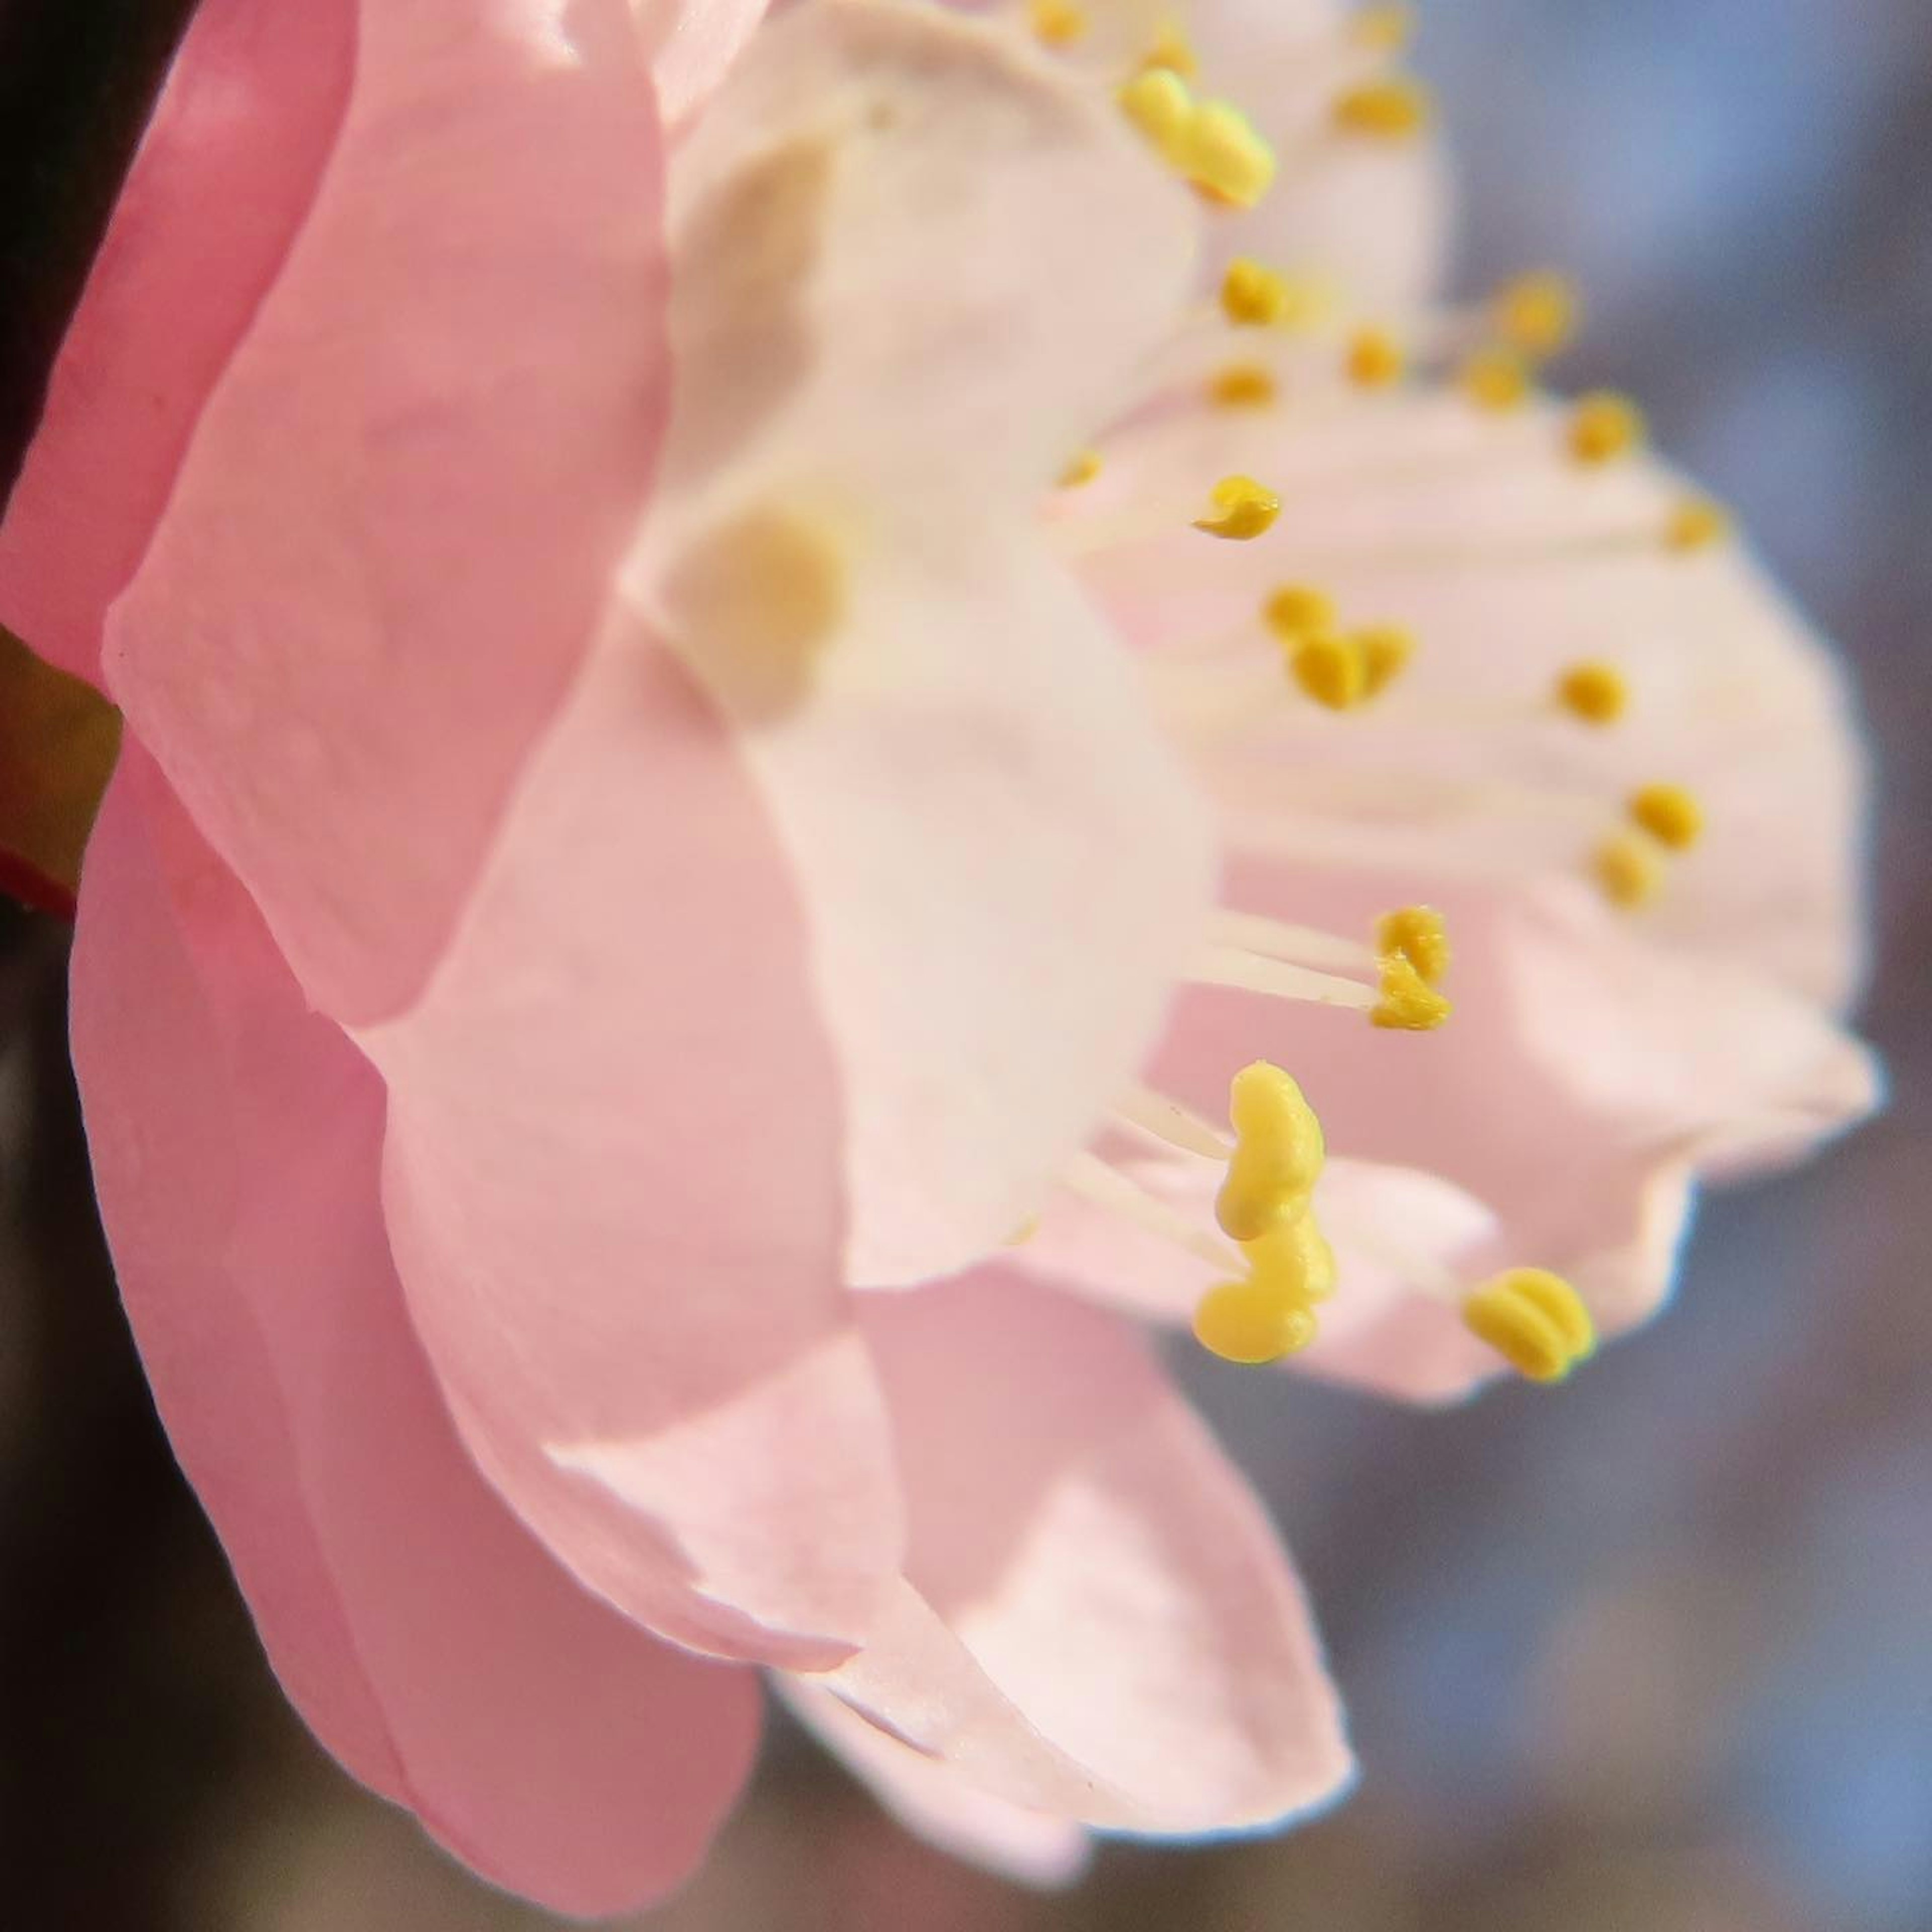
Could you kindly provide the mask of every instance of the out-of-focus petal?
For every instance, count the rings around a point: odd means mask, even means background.
[[[901,1824],[944,1850],[1025,1883],[1045,1887],[1063,1886],[1080,1876],[1091,1859],[1091,1841],[1086,1828],[1064,1817],[1023,1808],[973,1786],[950,1766],[900,1742],[830,1694],[797,1678],[782,1676],[775,1681],[777,1693],[792,1713],[866,1784]]]
[[[732,718],[800,880],[815,981],[844,1092],[851,1278],[897,1282],[958,1269],[988,1250],[1036,1204],[1047,1175],[1143,1052],[1208,890],[1205,826],[1108,635],[1040,544],[1031,521],[1040,492],[1125,394],[1130,368],[1179,306],[1192,227],[1185,206],[1105,103],[1034,58],[1021,39],[939,11],[850,3],[802,9],[767,27],[679,151],[672,226],[677,397],[661,490],[632,582]]]
[[[211,841],[250,886],[313,1001],[343,1020],[369,1021],[397,1010],[421,985],[459,914],[520,764],[572,683],[645,498],[665,405],[656,110],[624,0],[576,0],[566,10],[452,0],[368,0],[356,15],[354,80],[339,134],[300,230],[208,399],[140,574],[112,611],[104,661],[110,686]]]
[[[411,1312],[469,1448],[518,1512],[585,1582],[650,1626],[693,1646],[766,1661],[825,1664],[851,1648],[899,1568],[903,1524],[885,1412],[842,1284],[838,1087],[802,968],[803,921],[792,884],[723,727],[676,657],[618,613],[512,802],[462,927],[422,1000],[404,1017],[360,1036],[392,1090],[386,1185],[390,1234]]]
[[[356,8],[352,0],[205,0],[195,13],[51,375],[44,416],[0,526],[0,616],[42,656],[74,675],[98,683],[101,630],[108,607],[133,575],[167,498],[202,408],[284,261],[340,128],[356,55]]]
[[[664,1647],[583,1592],[506,1513],[462,1453],[404,1313],[378,1209],[381,1090],[369,1066],[330,1022],[310,1013],[239,886],[200,842],[138,752],[116,781],[88,861],[74,970],[74,1037],[100,1199],[134,1328],[176,1448],[222,1535],[279,1675],[321,1738],[358,1776],[411,1806],[452,1849],[496,1882],[573,1912],[607,1912],[662,1893],[694,1865],[749,1768],[758,1725],[752,1680]]]
[[[673,128],[701,106],[763,18],[769,0],[631,0],[658,89],[661,111],[667,126]]]
[[[1306,1604],[1264,1513],[1127,1323],[1003,1272],[986,1272],[915,1295],[865,1297],[866,1322],[891,1400],[913,1516],[908,1598],[869,1647],[819,1687],[982,1789],[1022,1807],[1144,1832],[1188,1832],[1263,1823],[1326,1801],[1346,1781],[1351,1761]]]

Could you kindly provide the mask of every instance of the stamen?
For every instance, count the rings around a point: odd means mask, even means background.
[[[1270,406],[1277,400],[1277,385],[1274,374],[1266,366],[1256,363],[1238,363],[1226,366],[1213,377],[1208,386],[1208,399],[1216,407],[1229,410],[1255,409]]]
[[[1240,1267],[1240,1256],[1186,1214],[1172,1206],[1090,1151],[1083,1150],[1074,1154],[1060,1169],[1057,1180],[1071,1192],[1186,1251],[1213,1268],[1224,1271]]]
[[[1280,498],[1250,477],[1230,475],[1216,484],[1210,494],[1216,510],[1208,518],[1196,520],[1194,527],[1215,537],[1235,541],[1250,541],[1265,533],[1274,524],[1281,509]]]
[[[1622,909],[1635,910],[1653,901],[1661,890],[1666,872],[1662,854],[1655,843],[1640,836],[1626,833],[1616,836],[1600,845],[1593,857],[1592,866],[1598,882],[1610,901]]]
[[[1257,1242],[1282,1220],[1303,1210],[1324,1165],[1325,1150],[1319,1120],[1292,1077],[1268,1062],[1256,1062],[1242,1070],[1231,1082],[1229,1114],[1236,1144],[1216,1204],[1216,1217],[1224,1232],[1238,1242]]]
[[[1331,634],[1316,634],[1304,637],[1290,652],[1288,664],[1295,682],[1308,697],[1328,710],[1339,712],[1355,710],[1366,701],[1368,676],[1366,657],[1354,639]]]
[[[1637,448],[1644,440],[1646,428],[1641,413],[1630,399],[1611,392],[1598,392],[1580,398],[1570,417],[1568,439],[1570,452],[1577,462],[1588,466],[1599,466],[1621,458]]]
[[[1264,958],[1311,967],[1366,970],[1375,966],[1376,956],[1360,942],[1322,929],[1295,925],[1258,914],[1223,908],[1214,913],[1210,922],[1210,934],[1216,943],[1258,954]],[[1402,950],[1382,940],[1377,951]],[[1427,914],[1426,908],[1416,908],[1416,912]]]
[[[1261,1236],[1242,1245],[1255,1279],[1265,1282],[1280,1293],[1304,1303],[1327,1300],[1334,1292],[1337,1270],[1334,1250],[1322,1232],[1312,1205],[1304,1205],[1301,1211],[1283,1214]]]
[[[1334,599],[1325,592],[1308,585],[1294,584],[1282,586],[1271,594],[1263,609],[1264,622],[1281,641],[1289,645],[1298,643],[1310,633],[1331,630],[1338,617]]]
[[[1607,726],[1621,718],[1628,706],[1629,692],[1626,680],[1615,668],[1600,662],[1588,661],[1570,667],[1559,677],[1555,694],[1558,703],[1581,721],[1598,727]]]
[[[1058,478],[1058,487],[1067,489],[1082,488],[1094,480],[1101,472],[1103,465],[1102,458],[1096,451],[1088,449],[1082,452],[1070,461]]]
[[[1148,67],[1126,82],[1118,93],[1118,102],[1130,121],[1171,166],[1180,171],[1186,159],[1185,137],[1196,114],[1192,92],[1179,74],[1167,66]]]
[[[1209,1123],[1168,1096],[1143,1086],[1132,1087],[1112,1110],[1118,1120],[1172,1148],[1219,1162],[1224,1162],[1232,1151],[1232,1142]]]
[[[1579,323],[1581,306],[1574,284],[1555,272],[1540,271],[1520,276],[1498,290],[1491,302],[1491,316],[1495,329],[1503,339],[1528,356],[1540,360],[1556,355],[1573,340]]]
[[[1210,944],[1194,957],[1186,976],[1191,982],[1367,1013],[1378,1004],[1378,990],[1347,978],[1292,964],[1234,946]]]
[[[1384,0],[1384,3],[1369,5],[1356,13],[1348,23],[1350,34],[1358,45],[1372,52],[1397,56],[1406,50],[1414,34],[1416,22],[1414,8],[1402,0]]]
[[[1694,553],[1717,545],[1730,535],[1732,526],[1730,514],[1721,505],[1708,498],[1687,498],[1672,510],[1665,526],[1664,541],[1667,548],[1682,554]]]
[[[1199,70],[1198,58],[1182,26],[1171,16],[1161,23],[1142,62],[1142,70],[1165,69],[1188,81],[1197,77]]]
[[[1289,309],[1291,292],[1286,278],[1245,256],[1232,262],[1223,278],[1220,293],[1221,308],[1228,321],[1236,326],[1271,327],[1280,323]]]
[[[1370,325],[1357,331],[1348,345],[1344,365],[1348,380],[1357,388],[1370,390],[1387,388],[1400,381],[1405,370],[1406,360],[1401,344],[1386,329]]]
[[[1363,654],[1366,682],[1366,695],[1372,699],[1378,695],[1405,669],[1415,654],[1416,645],[1413,634],[1399,626],[1382,625],[1369,627],[1358,633],[1354,641]]]
[[[1244,210],[1255,206],[1272,183],[1277,167],[1274,151],[1238,108],[1222,100],[1197,100],[1187,82],[1171,66],[1146,67],[1124,85],[1117,98],[1126,116],[1174,170],[1209,197]]]
[[[1343,92],[1336,100],[1332,112],[1334,125],[1342,132],[1365,138],[1393,141],[1412,140],[1427,128],[1433,105],[1428,90],[1418,81],[1407,75],[1393,75],[1364,82]]]
[[[1380,954],[1404,957],[1427,985],[1436,986],[1446,976],[1453,957],[1444,917],[1438,910],[1425,905],[1413,905],[1390,912],[1377,922],[1376,944]]]
[[[1560,1381],[1595,1350],[1596,1334],[1588,1310],[1573,1286],[1558,1276],[1540,1268],[1517,1268],[1502,1274],[1472,1293],[1464,1304],[1463,1320],[1472,1333],[1495,1350],[1526,1378],[1544,1384]]]
[[[1435,1030],[1448,1018],[1454,1010],[1450,1002],[1431,986],[1405,952],[1387,954],[1381,962],[1380,998],[1370,1011],[1371,1022],[1379,1028],[1418,1032]]]
[[[1056,48],[1071,46],[1085,38],[1090,27],[1085,10],[1070,0],[1028,0],[1028,20],[1032,32],[1043,44]]]
[[[1680,785],[1659,782],[1641,788],[1628,802],[1632,820],[1666,847],[1674,850],[1686,850],[1695,844],[1703,830],[1704,816],[1701,805],[1694,794]]]
[[[1529,370],[1520,356],[1512,350],[1492,347],[1477,350],[1464,362],[1456,379],[1464,394],[1478,407],[1498,415],[1520,409],[1528,399],[1532,388]]]
[[[1222,1282],[1208,1291],[1197,1305],[1193,1324],[1195,1336],[1204,1349],[1224,1360],[1244,1366],[1264,1366],[1303,1350],[1315,1340],[1318,1324],[1312,1308],[1282,1294],[1264,1280]]]

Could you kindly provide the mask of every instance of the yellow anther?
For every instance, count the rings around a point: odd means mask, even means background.
[[[1406,359],[1401,344],[1387,330],[1372,325],[1358,330],[1348,344],[1344,366],[1348,380],[1360,388],[1372,389],[1387,388],[1399,381],[1405,371]]]
[[[1686,850],[1695,844],[1703,830],[1704,815],[1700,801],[1687,789],[1675,784],[1655,783],[1641,788],[1628,802],[1631,820],[1664,845],[1673,850]]]
[[[1306,1348],[1316,1336],[1317,1325],[1314,1313],[1301,1302],[1284,1298],[1267,1283],[1253,1280],[1222,1283],[1208,1291],[1197,1306],[1193,1326],[1197,1340],[1212,1354],[1232,1363],[1253,1366],[1272,1362]]]
[[[1599,392],[1582,397],[1576,404],[1570,419],[1568,438],[1570,452],[1578,463],[1588,466],[1602,465],[1627,454],[1641,445],[1646,431],[1642,414],[1629,399],[1615,392]]]
[[[1229,1238],[1244,1243],[1258,1240],[1282,1220],[1303,1211],[1324,1163],[1325,1149],[1319,1121],[1295,1082],[1280,1067],[1258,1061],[1240,1070],[1231,1084],[1229,1116],[1236,1144],[1216,1199],[1216,1220]]]
[[[1574,339],[1580,318],[1580,302],[1573,282],[1560,274],[1544,270],[1522,275],[1504,284],[1492,298],[1491,311],[1493,326],[1504,340],[1529,357],[1540,359],[1557,354]]]
[[[1334,104],[1333,116],[1336,126],[1346,133],[1370,138],[1396,141],[1414,137],[1427,126],[1432,111],[1432,99],[1426,87],[1409,76],[1394,75],[1365,82],[1340,94]]]
[[[1210,493],[1215,510],[1210,515],[1195,520],[1194,527],[1216,537],[1233,541],[1248,541],[1259,537],[1271,528],[1281,510],[1280,499],[1251,478],[1232,475],[1219,482]]]
[[[1291,649],[1288,664],[1294,681],[1308,697],[1330,710],[1342,712],[1359,707],[1368,698],[1368,670],[1365,654],[1357,639],[1326,632],[1304,634]]]
[[[1226,366],[1211,378],[1207,391],[1210,401],[1216,407],[1231,410],[1264,408],[1274,404],[1279,393],[1275,376],[1266,366],[1258,363],[1237,363]]]
[[[1103,466],[1102,460],[1098,452],[1088,449],[1082,452],[1069,463],[1058,478],[1058,485],[1064,488],[1078,488],[1089,484],[1100,475]]]
[[[1414,655],[1416,646],[1412,634],[1400,626],[1383,625],[1370,627],[1358,633],[1354,640],[1364,662],[1365,696],[1371,699],[1378,695],[1406,668]]]
[[[1232,262],[1223,278],[1220,292],[1221,307],[1228,322],[1239,326],[1266,327],[1282,322],[1289,308],[1291,292],[1286,278],[1251,259],[1243,257]]]
[[[1142,62],[1142,70],[1163,69],[1190,81],[1198,75],[1200,63],[1192,45],[1180,23],[1171,17],[1162,22]]]
[[[1070,46],[1082,40],[1089,32],[1090,22],[1085,11],[1071,0],[1029,0],[1028,19],[1032,33],[1045,45],[1056,47]]]
[[[1116,98],[1129,121],[1170,164],[1179,169],[1185,166],[1186,138],[1196,112],[1194,96],[1186,82],[1177,73],[1167,67],[1150,67],[1135,75],[1122,86]]]
[[[1723,506],[1708,499],[1694,497],[1684,500],[1672,510],[1665,524],[1664,539],[1667,549],[1687,554],[1711,548],[1725,540],[1731,531],[1732,519]]]
[[[1322,1234],[1312,1205],[1298,1213],[1284,1214],[1265,1234],[1241,1245],[1250,1265],[1251,1280],[1266,1286],[1284,1298],[1311,1304],[1326,1298],[1334,1292],[1337,1270],[1334,1250]]]
[[[1425,983],[1435,986],[1445,977],[1451,962],[1451,950],[1443,914],[1426,905],[1414,905],[1391,911],[1378,921],[1376,938],[1378,953],[1406,958]]]
[[[1574,716],[1592,725],[1606,726],[1616,722],[1624,713],[1629,699],[1628,686],[1622,674],[1611,665],[1590,660],[1570,667],[1558,679],[1555,693],[1557,701]]]
[[[1277,166],[1274,151],[1239,109],[1225,101],[1210,100],[1199,104],[1185,134],[1185,173],[1196,188],[1214,200],[1244,211],[1256,206],[1274,182]]]
[[[1414,37],[1416,25],[1414,8],[1400,0],[1383,0],[1383,3],[1365,6],[1356,13],[1349,23],[1350,34],[1358,45],[1372,51],[1394,55],[1404,52]]]
[[[1450,1002],[1426,981],[1406,952],[1390,952],[1379,960],[1379,999],[1368,1016],[1372,1024],[1379,1028],[1420,1032],[1433,1030],[1442,1025],[1454,1010]]]
[[[1264,621],[1283,644],[1297,644],[1310,633],[1328,631],[1336,622],[1336,612],[1334,600],[1326,593],[1309,585],[1283,585],[1272,593],[1263,608]]]
[[[1598,883],[1612,904],[1629,910],[1639,908],[1654,899],[1665,882],[1666,868],[1662,851],[1654,842],[1636,833],[1623,833],[1605,841],[1593,854],[1592,867]]]
[[[1594,1322],[1576,1289],[1561,1277],[1545,1270],[1520,1268],[1502,1274],[1471,1294],[1463,1305],[1463,1319],[1468,1329],[1526,1378],[1544,1384],[1560,1381],[1594,1351],[1597,1342]]]
[[[1491,347],[1478,350],[1466,360],[1458,373],[1457,380],[1464,394],[1479,408],[1498,414],[1519,409],[1528,398],[1532,386],[1529,369],[1517,352],[1507,348]]]

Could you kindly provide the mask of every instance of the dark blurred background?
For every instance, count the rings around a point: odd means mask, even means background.
[[[1329,1820],[1280,1842],[1159,1853],[1112,1847],[1081,1890],[1042,1899],[981,1876],[900,1837],[830,1765],[782,1735],[709,1868],[678,1900],[640,1922],[662,1932],[1022,1932],[1318,1927],[1327,1932],[1921,1932],[1932,1924],[1932,1108],[1928,792],[1932,787],[1932,8],[1923,0],[1434,0],[1418,61],[1441,88],[1468,183],[1467,284],[1550,261],[1581,277],[1592,320],[1565,377],[1628,386],[1647,401],[1661,440],[1741,508],[1802,598],[1843,643],[1861,678],[1882,775],[1877,964],[1865,1019],[1893,1070],[1890,1114],[1804,1173],[1706,1203],[1676,1312],[1556,1396],[1508,1389],[1459,1414],[1424,1418],[1272,1378],[1196,1378],[1279,1509],[1324,1615],[1367,1774],[1358,1798]],[[0,1924],[8,1932],[493,1932],[552,1922],[475,1886],[320,1757],[274,1693],[209,1532],[171,1466],[128,1346],[94,1222],[62,1042],[63,930],[0,910]]]

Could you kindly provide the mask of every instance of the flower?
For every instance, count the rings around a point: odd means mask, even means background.
[[[80,882],[74,1039],[104,1216],[156,1396],[292,1696],[331,1750],[486,1875],[568,1911],[604,1912],[663,1892],[697,1861],[752,1760],[758,1666],[916,1828],[1039,1876],[1076,1866],[1089,1826],[1166,1834],[1271,1822],[1332,1798],[1351,1767],[1301,1593],[1258,1505],[1111,1301],[1193,1322],[1213,1345],[1438,1395],[1502,1363],[1551,1375],[1658,1297],[1692,1174],[1790,1151],[1866,1104],[1865,1063],[1828,1016],[1847,990],[1854,755],[1824,672],[1748,565],[1632,454],[1627,405],[1534,404],[1518,362],[1564,332],[1560,286],[1514,288],[1460,394],[1432,374],[1472,324],[1432,304],[1444,189],[1390,9],[1034,6],[1023,21],[869,0],[756,5],[204,0],[97,262],[0,541],[8,621],[122,706],[128,733]],[[1738,816],[1769,795],[1792,823],[1774,845]],[[1261,125],[1202,81],[1226,74],[1271,109]],[[1220,313],[1193,302],[1201,240]]]

